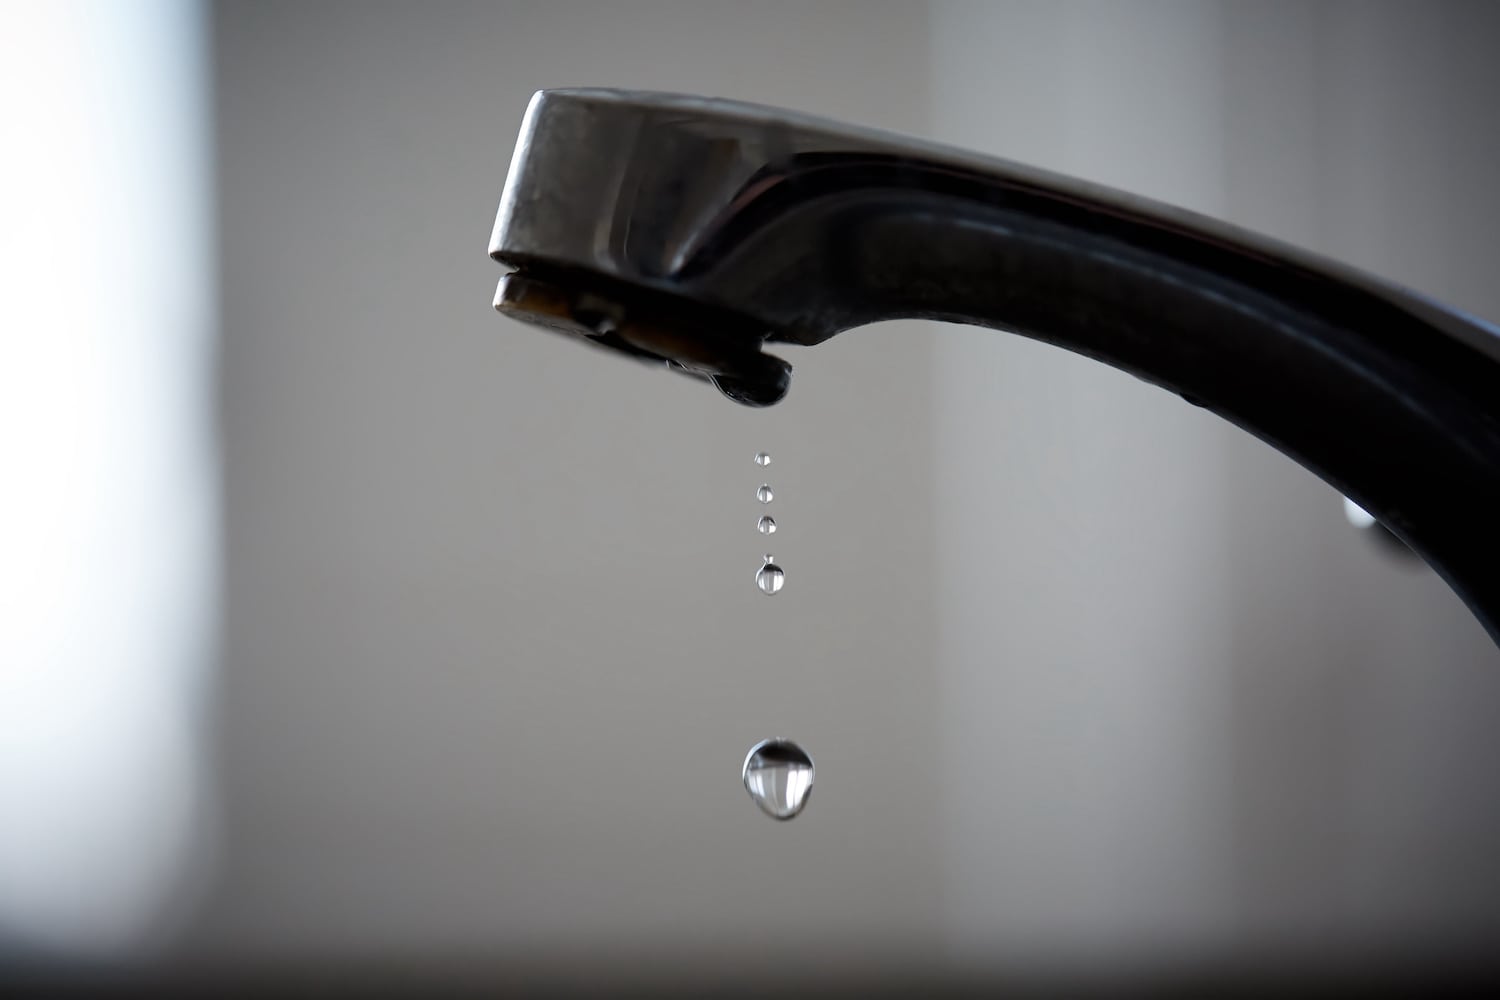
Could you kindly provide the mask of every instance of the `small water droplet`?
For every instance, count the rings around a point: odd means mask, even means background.
[[[773,557],[768,554],[765,558],[764,565],[756,572],[756,583],[759,589],[767,595],[773,595],[779,592],[784,586],[785,574],[781,567],[772,561]]]
[[[762,484],[757,490],[756,495],[758,500],[763,503],[770,503],[774,498],[774,493],[771,487],[767,484]]]
[[[767,739],[752,747],[745,760],[742,770],[742,780],[753,801],[767,814],[778,820],[789,820],[798,815],[806,805],[813,784],[815,769],[812,759],[800,746],[788,739]]]
[[[771,456],[765,452],[757,452],[754,457],[755,464],[763,467],[769,465],[771,461]]]
[[[761,516],[757,523],[757,530],[763,534],[774,534],[777,530],[777,525],[774,519],[769,516]]]

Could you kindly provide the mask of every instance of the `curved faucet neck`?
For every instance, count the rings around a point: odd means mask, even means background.
[[[539,93],[528,112],[490,248],[494,258],[518,268],[511,288],[541,276],[560,298],[550,316],[589,340],[711,377],[749,403],[772,403],[786,391],[787,366],[760,351],[763,343],[815,344],[849,328],[884,319],[918,317],[989,326],[1057,344],[1157,383],[1243,427],[1323,477],[1379,519],[1438,569],[1500,641],[1500,544],[1488,522],[1500,508],[1500,334],[1486,325],[1358,272],[1190,213],[1009,163],[746,104],[607,91]],[[528,319],[539,312],[503,287],[498,305]]]

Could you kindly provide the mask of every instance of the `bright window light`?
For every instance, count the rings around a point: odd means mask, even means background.
[[[0,335],[0,951],[113,952],[141,947],[180,898],[204,843],[202,704],[212,662],[217,594],[216,449],[211,395],[213,272],[203,11],[181,0],[88,3],[41,0],[0,5],[0,105],[6,138],[0,173],[7,199],[0,249],[6,292]]]

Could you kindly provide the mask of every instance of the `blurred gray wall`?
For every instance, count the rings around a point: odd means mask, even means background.
[[[782,408],[751,413],[695,382],[629,364],[498,318],[489,305],[501,271],[484,252],[521,114],[537,87],[590,84],[722,93],[920,133],[929,107],[926,9],[905,4],[225,4],[217,12],[223,300],[222,375],[228,577],[221,730],[225,824],[221,877],[205,914],[204,945],[237,953],[527,956],[556,953],[764,964],[771,955],[830,962],[844,949],[888,948],[892,962],[933,950],[941,886],[934,643],[930,337],[893,326],[797,359],[799,389]],[[778,734],[806,740],[820,778],[808,818],[781,826],[759,815],[738,784],[741,761],[753,741]],[[769,547],[755,529],[762,478],[774,484],[779,531]],[[765,551],[775,552],[789,580],[774,600],[752,583]]]
[[[216,9],[227,606],[218,734],[224,808],[220,866],[191,945],[233,955],[565,957],[838,967],[844,960],[957,968],[1090,957],[1109,963],[1206,955],[1483,947],[1500,918],[1499,815],[1486,780],[1500,695],[1500,657],[1458,601],[1428,571],[1393,561],[1344,523],[1337,494],[1278,455],[1170,395],[1053,349],[988,331],[893,323],[800,354],[788,403],[763,413],[734,408],[700,385],[629,365],[496,318],[487,304],[499,271],[483,253],[520,112],[540,86],[607,85],[732,95],[951,141],[1179,203],[1345,259],[1486,315],[1500,316],[1491,278],[1499,220],[1494,8],[1480,5],[671,3],[530,5],[222,4]],[[763,820],[738,789],[737,766],[752,741],[776,733],[801,738],[818,760],[819,784],[806,817],[785,826]],[[780,532],[768,550],[754,531],[755,450],[770,450]],[[761,551],[774,551],[789,573],[784,594],[767,601],[750,584]]]
[[[1161,960],[1186,953],[1269,955],[1285,959],[1487,952],[1500,926],[1500,806],[1488,778],[1500,692],[1500,655],[1464,607],[1429,570],[1399,564],[1344,523],[1337,493],[1267,447],[1163,391],[1046,346],[972,330],[943,330],[935,368],[941,678],[946,756],[945,911],[951,942],[973,962],[996,955]],[[1500,11],[1491,4],[941,3],[934,9],[934,128],[941,138],[1180,204],[1361,266],[1491,318],[1500,316],[1494,276],[1500,208],[1491,180],[1500,164],[1500,128],[1494,115]]]

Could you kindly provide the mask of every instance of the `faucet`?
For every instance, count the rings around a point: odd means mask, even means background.
[[[719,99],[599,89],[538,91],[525,114],[490,243],[490,256],[512,269],[500,279],[494,307],[512,317],[711,382],[736,402],[761,407],[781,401],[790,387],[791,365],[762,349],[767,345],[816,345],[846,330],[882,319],[917,318],[981,325],[1038,339],[1113,365],[1209,409],[1289,455],[1363,507],[1439,572],[1500,643],[1500,329],[1361,272],[1197,214],[1019,164],[786,111]]]

